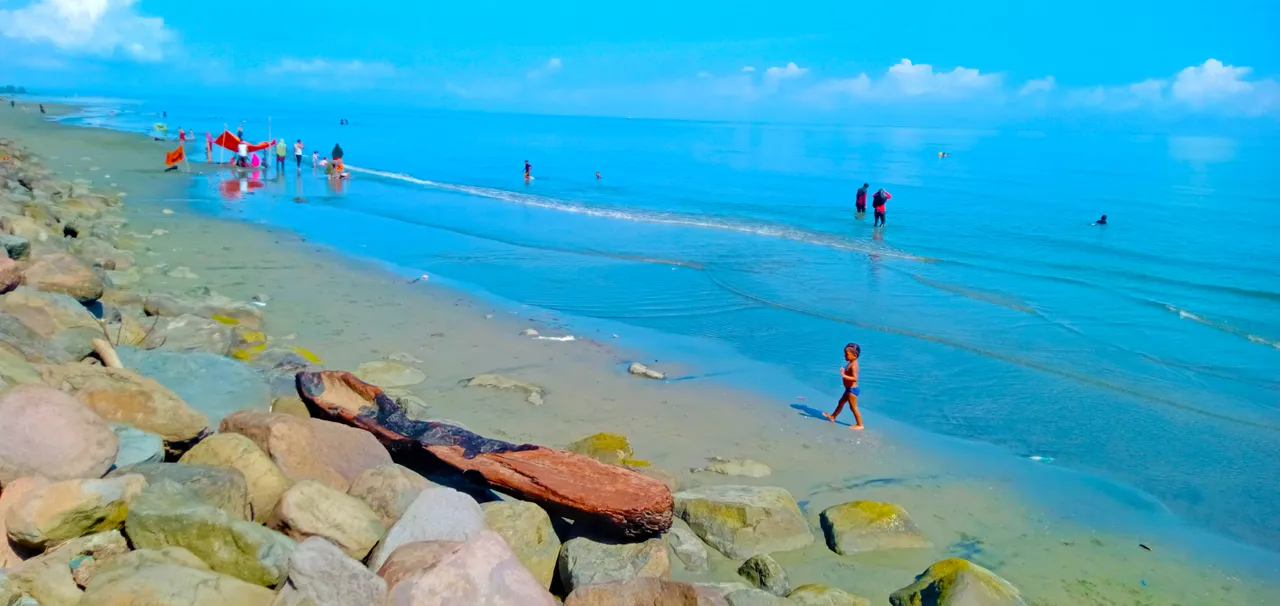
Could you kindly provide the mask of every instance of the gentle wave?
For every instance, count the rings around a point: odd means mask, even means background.
[[[1193,321],[1226,333],[1242,337],[1252,342],[1280,349],[1280,342],[1262,336],[1256,335],[1224,322],[1207,318],[1192,312],[1167,303],[1153,302],[1159,304],[1169,311],[1177,314],[1180,318]]]
[[[884,247],[871,247],[860,245],[837,236],[775,225],[753,224],[702,219],[671,213],[663,213],[632,210],[619,210],[587,205],[583,203],[486,187],[436,182],[418,178],[408,174],[347,166],[349,170],[378,177],[517,204],[552,210],[620,220],[723,230],[761,236],[778,238],[870,255],[877,255],[921,262],[933,262],[937,260]]]

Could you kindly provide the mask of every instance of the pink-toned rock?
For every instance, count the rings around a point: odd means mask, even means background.
[[[38,549],[44,549],[85,535],[119,529],[123,525],[131,501],[144,489],[148,481],[141,475],[130,474],[108,479],[76,479],[60,481],[31,491],[6,511],[5,525],[8,539],[15,544]]]
[[[487,481],[524,500],[533,501],[553,513],[591,524],[604,532],[625,537],[643,537],[666,532],[672,524],[673,497],[665,484],[622,467],[606,464],[578,454],[529,444],[518,445],[490,439],[446,423],[419,421],[408,418],[401,406],[377,388],[344,371],[298,372],[297,381],[299,394],[311,407],[333,418],[366,430],[393,449],[423,448],[441,461],[461,471],[480,473]]]
[[[91,410],[71,396],[45,385],[25,384],[14,388],[0,400],[0,487],[22,476],[40,475],[56,480],[78,478],[100,478],[109,469],[115,460],[118,448],[118,438],[109,425]]]
[[[390,456],[384,447],[372,436],[366,432],[334,423],[315,419],[303,419],[285,414],[254,411],[239,411],[222,420],[220,431],[236,433],[246,436],[267,453],[290,481],[316,480],[344,493],[348,490],[351,482],[366,470],[392,463]]]
[[[15,565],[24,560],[13,549],[7,537],[7,525],[5,521],[9,510],[26,496],[49,485],[50,481],[41,477],[23,477],[6,484],[0,496],[0,568],[7,568]]]
[[[87,265],[69,253],[61,252],[52,252],[33,257],[28,263],[24,271],[24,280],[25,284],[39,291],[67,294],[83,303],[89,303],[101,297],[105,288],[103,280]]]
[[[378,576],[384,579],[390,588],[423,570],[431,568],[466,543],[462,541],[454,541],[440,540],[438,541],[419,541],[404,544],[394,550],[390,556],[377,571]]]
[[[6,256],[0,256],[0,294],[9,292],[16,288],[21,284],[23,279],[21,269],[19,264]]]
[[[555,606],[555,598],[523,567],[502,538],[492,531],[484,531],[464,544],[452,543],[447,553],[434,552],[420,557],[425,566],[414,571],[395,575],[396,583],[388,582],[390,588],[385,606],[440,606],[456,604],[486,604],[494,606]],[[395,559],[394,552],[388,563]]]
[[[637,578],[629,580],[588,585],[575,590],[565,599],[564,606],[619,606],[642,605],[682,606],[730,606],[726,599],[711,589],[691,584],[655,578]]]
[[[434,484],[415,472],[402,466],[393,464],[366,470],[352,482],[348,494],[365,502],[379,517],[388,529],[400,518],[421,492]]]

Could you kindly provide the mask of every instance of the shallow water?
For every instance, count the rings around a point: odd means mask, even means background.
[[[287,226],[319,242],[461,283],[508,300],[551,310],[574,322],[639,328],[707,347],[666,347],[705,376],[718,374],[765,391],[796,383],[835,394],[841,346],[855,340],[863,347],[862,407],[870,425],[884,415],[925,430],[994,445],[1008,457],[1051,456],[1053,465],[1080,471],[1140,517],[1171,512],[1181,519],[1268,549],[1280,549],[1280,409],[1280,247],[1273,235],[1280,223],[1275,173],[1265,163],[1274,140],[1111,134],[946,131],[902,128],[865,129],[448,113],[349,112],[346,128],[328,115],[299,110],[270,127],[326,150],[340,137],[349,162],[363,169],[339,191],[309,168],[261,175],[262,187],[245,196],[219,176],[196,181],[210,214]],[[891,190],[888,228],[878,231],[852,213],[853,190],[864,181]],[[93,112],[77,122],[139,131],[155,120],[134,104],[119,104],[120,113]],[[168,124],[214,128],[233,119],[198,105],[170,103]],[[745,372],[719,350],[760,363],[764,371]],[[245,124],[250,139],[265,138],[267,125],[263,119]],[[519,178],[526,157],[534,164],[534,182]],[[1111,225],[1088,225],[1105,212]]]

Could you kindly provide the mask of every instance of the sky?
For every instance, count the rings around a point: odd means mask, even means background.
[[[834,1],[750,2],[652,0],[644,3],[554,2],[395,2],[315,0],[240,4],[138,0],[0,0],[0,84],[20,84],[36,90],[129,97],[162,93],[232,98],[251,96],[495,111],[700,119],[969,124],[1020,120],[1280,124],[1280,3],[1273,0],[1172,0],[1041,2],[1023,0],[838,2]]]

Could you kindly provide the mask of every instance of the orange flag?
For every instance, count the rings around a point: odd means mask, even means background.
[[[185,160],[185,152],[184,147],[180,144],[178,148],[171,152],[166,153],[165,158],[166,166],[172,166]]]

